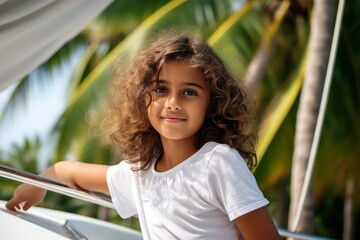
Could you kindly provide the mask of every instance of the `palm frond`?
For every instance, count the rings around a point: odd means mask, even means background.
[[[241,7],[237,12],[233,14],[220,25],[217,29],[208,39],[209,43],[223,60],[233,74],[240,78],[244,75],[248,64],[259,44],[260,37],[264,30],[264,22],[259,18],[260,12],[256,5],[251,2],[248,2]]]

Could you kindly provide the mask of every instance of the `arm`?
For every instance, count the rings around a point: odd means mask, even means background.
[[[85,163],[73,161],[65,161],[61,162],[58,162],[40,175],[63,183],[64,183],[70,187],[86,189],[92,191],[108,193],[108,189],[106,179],[106,173],[109,166]],[[46,193],[46,190],[26,184],[22,184],[15,190],[13,198],[5,206],[10,210],[17,210],[19,209],[28,210],[31,206],[36,205],[43,201]]]
[[[235,224],[245,240],[280,240],[280,236],[265,206],[260,208],[255,210],[251,212],[239,217],[234,220]]]

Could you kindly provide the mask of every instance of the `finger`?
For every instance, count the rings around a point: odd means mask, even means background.
[[[25,211],[26,211],[33,206],[31,205],[33,204],[28,203],[30,202],[25,202],[22,206],[22,210]]]
[[[15,194],[12,199],[11,199],[6,203],[5,207],[10,210],[13,211],[18,211],[22,209],[22,205],[26,203],[25,202],[24,199],[21,198]]]
[[[16,207],[19,207],[15,200],[14,199],[14,198],[10,200],[5,204],[5,207],[9,210],[13,211],[17,211]]]

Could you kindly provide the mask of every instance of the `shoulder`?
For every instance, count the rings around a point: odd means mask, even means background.
[[[118,163],[109,167],[109,171],[119,171],[126,170],[124,171],[131,170],[131,165],[128,160],[123,160]]]
[[[125,160],[123,160],[118,163],[118,164],[110,166],[107,171],[107,179],[108,181],[111,180],[115,181],[119,179],[120,178],[127,178],[129,179],[133,173],[132,168],[132,164]]]
[[[208,184],[220,184],[220,185],[232,183],[238,187],[241,187],[241,185],[250,181],[251,185],[255,185],[256,180],[255,180],[253,175],[249,169],[245,161],[236,149],[232,148],[226,144],[212,143],[207,147],[211,147],[209,156],[206,160],[205,173]]]
[[[207,157],[206,156],[208,167],[211,168],[215,167],[217,168],[224,167],[228,167],[232,168],[235,167],[240,168],[244,168],[248,170],[248,168],[244,159],[243,158],[236,149],[233,148],[226,144],[222,144],[214,142],[207,142],[203,147],[203,152],[206,153]]]
[[[211,203],[219,207],[225,209],[230,219],[232,220],[239,216],[249,212],[254,209],[265,205],[269,202],[264,197],[258,186],[255,178],[247,166],[245,161],[236,150],[225,144],[217,144],[211,146],[215,147],[211,150],[211,156],[208,160],[208,164],[207,164],[205,181],[207,185],[208,193],[208,198]]]
[[[231,147],[227,144],[219,143],[211,141],[206,143],[205,143],[199,151],[199,152],[204,153],[210,154],[211,157],[215,154],[227,156],[228,155],[236,154],[240,156],[236,149],[235,149]]]

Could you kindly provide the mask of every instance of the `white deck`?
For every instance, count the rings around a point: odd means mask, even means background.
[[[14,212],[10,211],[5,208],[5,202],[0,200],[0,239],[8,240],[17,239],[33,239],[46,240],[50,239],[54,240],[71,239],[84,239],[119,240],[123,239],[130,240],[137,240],[142,239],[140,232],[121,226],[96,219],[79,215],[54,210],[35,207],[32,208],[26,212]]]

